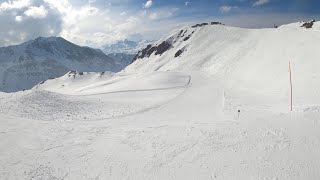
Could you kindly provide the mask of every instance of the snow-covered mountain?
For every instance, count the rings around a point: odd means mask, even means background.
[[[132,63],[135,56],[135,54],[118,53],[111,53],[106,55],[116,60],[116,64],[117,63],[123,66],[124,67],[125,67]]]
[[[311,44],[317,41],[315,40],[308,42],[309,38],[320,31],[320,22],[313,21],[315,20],[307,22],[303,21],[301,22],[284,25],[277,28],[263,29],[246,29],[226,26],[220,23],[216,22],[196,24],[196,25],[190,27],[186,27],[173,31],[169,36],[165,37],[141,50],[137,54],[134,58],[135,63],[126,69],[128,71],[135,71],[141,69],[154,71],[155,70],[192,69],[198,69],[207,70],[212,67],[208,66],[208,64],[217,65],[216,63],[217,58],[224,60],[230,59],[237,55],[242,55],[237,57],[241,58],[246,54],[256,50],[258,53],[264,50],[255,48],[249,48],[248,46],[252,47],[259,42],[263,43],[267,47],[273,48],[275,47],[272,42],[282,42],[283,49],[287,49],[289,40],[293,41],[294,45],[289,46],[299,46],[301,41]],[[267,55],[278,58],[278,56],[283,54],[278,54],[279,49],[276,53],[271,53]],[[218,64],[227,63],[226,61],[219,61]],[[236,47],[236,48],[231,51],[231,47]],[[222,54],[228,54],[223,56]],[[283,34],[290,33],[287,35]]]
[[[272,95],[278,100],[286,99],[288,95],[288,65],[290,60],[293,71],[295,96],[306,103],[316,103],[320,101],[319,93],[320,89],[319,84],[320,75],[319,71],[320,63],[320,51],[318,50],[320,46],[320,22],[309,21],[311,22],[301,22],[280,26],[279,28],[259,29],[245,29],[225,26],[214,23],[209,23],[201,24],[197,26],[187,27],[177,30],[170,35],[149,46],[138,53],[133,64],[127,67],[124,71],[129,72],[169,71],[200,71],[215,77],[223,77],[227,86],[245,90],[250,89],[250,91],[265,96],[268,94],[277,93]],[[313,23],[312,27],[307,28],[303,25],[306,23]]]
[[[129,55],[135,54],[140,50],[146,47],[147,45],[152,43],[153,41],[144,40],[136,41],[125,39],[126,40],[121,40],[111,44],[107,44],[103,46],[102,47],[103,52],[104,52],[107,54],[115,53],[120,54],[118,53],[127,54],[131,54]]]
[[[40,37],[38,38],[24,43],[20,45],[5,47],[0,48],[0,91],[9,92],[22,90],[31,88],[38,83],[49,78],[53,78],[61,76],[71,70],[84,71],[91,71],[95,72],[100,71],[111,71],[115,72],[119,71],[126,66],[118,62],[106,55],[100,50],[94,49],[87,47],[80,47],[60,37],[47,37],[49,38]]]
[[[102,51],[110,57],[114,59],[119,63],[126,67],[127,66],[133,62],[133,59],[137,53],[139,51],[147,46],[147,45],[152,43],[153,41],[144,40],[136,41],[125,39],[126,40],[121,40],[111,44],[107,44],[101,47]]]

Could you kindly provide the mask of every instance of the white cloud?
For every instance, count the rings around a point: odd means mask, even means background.
[[[185,6],[189,6],[190,2],[185,2]]]
[[[40,6],[46,7],[42,0],[36,0],[28,1],[20,0],[12,1],[7,0],[5,4],[4,3],[0,4],[1,8],[0,13],[0,24],[3,24],[0,27],[0,46],[3,46],[17,44],[24,42],[28,40],[36,38],[40,36],[46,36],[59,35],[62,29],[62,20],[60,14],[56,10],[52,9],[47,9],[46,12],[41,12],[41,7],[39,12],[38,9],[34,12],[35,7],[39,8]]]
[[[31,5],[31,0],[13,0],[15,1],[10,1],[1,3],[0,6],[0,11],[6,11],[14,9],[19,9],[27,7]]]
[[[220,12],[222,13],[226,13],[231,12],[229,11],[236,9],[240,9],[236,6],[221,6],[219,9]]]
[[[32,6],[28,8],[24,13],[26,16],[31,17],[36,19],[39,18],[37,19],[42,19],[46,17],[48,15],[48,11],[43,7],[45,6],[35,7],[37,6]]]
[[[159,18],[159,17],[158,13],[154,12],[155,13],[151,13],[149,16],[150,19],[155,20]]]
[[[78,7],[73,6],[68,0],[60,0],[63,2],[58,4],[56,0],[45,0],[53,10],[54,9],[58,10],[63,20],[62,30],[60,35],[68,40],[80,45],[88,45],[98,47],[108,42],[112,42],[118,40],[126,38],[129,34],[137,32],[142,29],[137,27],[142,26],[142,19],[140,19],[138,15],[133,16],[127,12],[111,12],[105,8],[101,8],[93,6],[89,3],[82,6]]]
[[[16,22],[22,22],[23,18],[22,16],[16,16],[15,19]]]
[[[6,0],[6,3],[0,3],[0,23],[6,26],[0,26],[0,46],[3,46],[22,43],[28,40],[37,38],[39,36],[60,36],[70,41],[80,45],[88,45],[98,47],[106,43],[124,39],[129,37],[133,34],[143,34],[144,38],[148,39],[155,35],[160,36],[165,29],[170,29],[172,24],[163,23],[161,28],[155,28],[150,26],[156,26],[156,22],[168,17],[172,17],[177,10],[173,8],[169,10],[161,9],[154,9],[151,13],[146,10],[152,6],[152,1],[145,1],[146,8],[140,11],[125,11],[109,10],[111,6],[99,6],[99,2],[92,4],[93,0],[88,0],[72,4],[73,0]],[[119,0],[112,0],[113,3],[117,3]],[[145,14],[141,11],[146,11]]]
[[[157,20],[169,18],[175,16],[179,9],[177,8],[170,8],[172,9],[165,8],[161,8],[163,9],[158,9],[149,14],[148,17],[151,20]]]
[[[112,42],[130,37],[133,34],[142,34],[144,39],[156,39],[160,37],[162,33],[167,32],[173,25],[179,22],[170,19],[174,17],[178,10],[177,8],[156,8],[149,12],[148,8],[152,6],[153,0],[145,1],[144,8],[139,11],[126,11],[113,9],[105,4],[100,6],[98,0],[92,5],[93,0],[87,0],[79,2],[73,4],[74,0],[6,0],[6,3],[0,3],[1,8],[0,13],[0,23],[6,26],[0,26],[0,46],[18,44],[28,40],[37,38],[39,36],[60,36],[70,41],[80,45],[86,45],[98,47],[106,43]],[[112,0],[111,2],[116,4],[119,0]],[[157,27],[159,23],[162,27]],[[128,0],[121,0],[127,2]]]
[[[60,1],[54,0],[42,0],[46,3],[52,8],[50,9],[55,9],[59,11],[60,13],[64,13],[65,14],[71,11],[72,10],[72,6],[70,2],[68,1],[70,0],[58,0]]]
[[[252,6],[255,7],[264,5],[270,2],[270,0],[256,0],[258,1],[254,2]]]
[[[146,9],[151,7],[153,3],[152,0],[148,0],[144,5],[144,9],[145,7]]]

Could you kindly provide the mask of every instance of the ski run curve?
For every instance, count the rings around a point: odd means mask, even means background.
[[[275,112],[270,109],[266,111],[266,107],[249,107],[238,116],[236,106],[237,100],[224,95],[224,90],[218,80],[200,72],[189,72],[192,78],[191,83],[172,100],[149,110],[127,116],[111,118],[100,121],[91,121],[55,119],[51,121],[39,121],[29,120],[23,116],[19,118],[4,114],[0,115],[0,164],[5,164],[0,170],[2,179],[316,179],[320,177],[319,170],[319,159],[320,141],[319,122],[313,118],[318,114],[314,111],[307,113],[295,113]],[[133,94],[138,100],[143,94]],[[74,112],[87,114],[81,110]],[[45,118],[40,113],[38,119]],[[132,92],[123,92],[123,96]],[[2,96],[3,100],[11,98]]]

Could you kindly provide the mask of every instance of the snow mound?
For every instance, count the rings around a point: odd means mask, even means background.
[[[45,121],[94,121],[131,115],[156,108],[170,101],[182,93],[188,86],[191,79],[189,75],[183,73],[171,72],[158,72],[143,74],[117,74],[109,72],[99,73],[87,73],[72,71],[62,77],[42,82],[31,90],[10,94],[0,94],[1,103],[0,106],[0,114],[4,114],[16,117],[23,117],[29,119]]]
[[[143,74],[133,74],[117,73],[117,74],[109,72],[99,73],[92,73],[72,72],[68,72],[65,76],[51,80],[46,81],[42,83],[35,87],[36,89],[50,91],[63,94],[76,95],[84,95],[103,94],[120,92],[141,91],[163,90],[168,89],[183,87],[187,85],[190,80],[190,76],[182,73],[170,72],[155,72]]]

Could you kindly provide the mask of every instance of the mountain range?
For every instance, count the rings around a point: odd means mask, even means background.
[[[149,44],[151,44],[155,41],[142,40],[136,41],[134,41],[126,39],[125,40],[121,40],[114,43],[109,44],[105,44],[105,45],[101,47],[102,51],[108,55],[108,56],[113,58],[125,65],[128,65],[132,63],[134,58],[138,52],[139,51],[144,48]]]
[[[119,54],[120,53],[134,55],[140,50],[144,48],[149,44],[151,44],[155,41],[144,40],[134,41],[126,39],[115,42],[116,43],[107,44],[101,47],[102,51],[107,54],[115,53]]]
[[[79,71],[100,72],[108,71],[117,72],[123,69],[129,63],[120,62],[105,54],[100,50],[87,47],[82,47],[72,43],[60,37],[40,37],[18,45],[0,48],[0,91],[7,92],[12,92],[31,88],[35,85],[42,81],[52,78],[60,77],[70,71]]]

